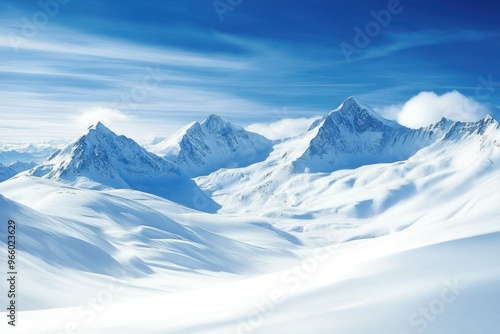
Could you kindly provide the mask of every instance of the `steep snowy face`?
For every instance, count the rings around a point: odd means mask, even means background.
[[[213,212],[217,209],[217,205],[203,194],[192,180],[182,174],[176,165],[147,151],[134,141],[124,136],[118,136],[99,122],[88,129],[86,134],[65,148],[56,152],[45,161],[30,171],[29,174],[38,177],[72,182],[73,184],[85,187],[101,187],[101,185],[114,188],[134,189],[154,194],[200,210]]]
[[[295,172],[330,172],[341,169],[350,169],[369,164],[405,160],[422,148],[430,144],[441,137],[451,125],[451,122],[444,119],[435,125],[423,129],[413,130],[402,126],[392,121],[383,118],[367,107],[361,105],[351,97],[343,102],[339,108],[333,111],[319,123],[314,125],[309,131],[317,131],[317,135],[311,140],[308,148],[301,157],[296,160],[293,165]]]
[[[184,173],[192,177],[208,174],[222,168],[232,168],[243,167],[266,159],[272,149],[272,142],[260,135],[246,131],[242,128],[227,121],[216,115],[211,115],[201,123],[196,122],[191,124],[164,141],[152,146],[148,150],[178,164]]]

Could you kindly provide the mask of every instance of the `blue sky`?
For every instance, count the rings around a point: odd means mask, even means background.
[[[241,125],[275,122],[283,119],[302,117],[299,123],[335,108],[347,97],[353,95],[387,117],[396,118],[406,108],[405,115],[425,108],[430,116],[442,111],[427,107],[436,102],[449,101],[463,109],[461,113],[441,112],[472,120],[487,111],[498,119],[500,102],[500,73],[498,63],[500,52],[499,2],[401,0],[381,1],[265,1],[261,0],[179,1],[114,1],[48,0],[24,2],[5,0],[0,4],[0,141],[36,141],[54,138],[73,138],[98,118],[115,130],[141,141],[166,136],[190,121],[203,119],[213,112]]]

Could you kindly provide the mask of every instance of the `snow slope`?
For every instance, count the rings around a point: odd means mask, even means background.
[[[498,173],[478,182],[472,192],[463,195],[470,202],[455,213],[447,206],[442,206],[437,215],[418,205],[411,206],[422,218],[409,228],[380,237],[333,244],[326,248],[312,249],[303,258],[303,262],[288,269],[270,274],[189,291],[167,294],[159,293],[149,297],[139,297],[113,303],[106,303],[90,317],[75,308],[57,309],[22,313],[23,324],[15,333],[48,333],[64,331],[69,324],[89,333],[302,333],[342,333],[353,334],[376,333],[448,333],[465,334],[477,332],[487,334],[498,333],[497,311],[500,306],[500,265],[496,257],[500,249],[500,230],[495,193],[500,185]],[[404,221],[413,219],[400,214],[398,218]],[[323,233],[333,233],[331,227],[325,227]]]
[[[174,162],[188,175],[193,177],[208,174],[221,168],[242,167],[264,160],[272,149],[272,142],[260,135],[245,130],[226,121],[217,115],[210,115],[203,123],[193,122],[180,130],[170,137],[148,148],[152,152]]]
[[[296,258],[293,251],[301,244],[296,238],[275,228],[263,221],[221,218],[221,222],[213,216],[183,207],[159,197],[131,190],[97,190],[76,188],[60,182],[20,175],[0,184],[0,221],[15,219],[18,225],[18,255],[23,282],[23,296],[20,300],[21,310],[77,306],[92,289],[98,289],[110,281],[117,280],[130,287],[130,294],[145,294],[161,291],[181,290],[213,281],[229,280],[239,276],[251,276],[293,263]],[[46,284],[64,286],[69,279],[76,279],[75,285],[83,284],[82,291],[62,289],[63,294],[53,293],[42,287]],[[0,248],[5,249],[6,225],[2,225],[0,232]],[[230,231],[229,225],[238,225],[236,233]],[[254,261],[250,263],[246,260],[250,255]],[[226,226],[227,236],[220,226]],[[188,217],[188,222],[179,222]]]

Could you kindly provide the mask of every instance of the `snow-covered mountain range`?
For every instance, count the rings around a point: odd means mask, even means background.
[[[190,124],[170,137],[145,148],[99,123],[89,128],[82,136],[35,165],[18,163],[0,166],[0,208],[0,221],[16,220],[19,225],[19,255],[23,286],[19,301],[22,325],[16,333],[65,332],[69,325],[83,332],[130,333],[307,333],[475,333],[498,334],[497,313],[500,306],[500,265],[496,255],[500,252],[499,198],[500,176],[500,124],[489,115],[473,123],[445,119],[421,129],[411,129],[385,119],[351,97],[299,136],[274,142],[213,115],[202,122]],[[5,249],[8,232],[4,224],[0,225],[0,248]],[[9,333],[10,328],[0,322],[0,331]],[[0,291],[6,291],[6,281],[1,280]]]
[[[421,129],[410,129],[380,116],[371,109],[350,97],[325,117],[317,121],[302,135],[280,142],[273,142],[260,135],[246,131],[214,114],[200,123],[194,122],[181,129],[170,137],[147,147],[148,151],[129,138],[117,135],[100,123],[89,128],[85,134],[69,145],[58,150],[27,173],[32,176],[64,181],[81,187],[94,188],[104,187],[134,189],[155,194],[195,208],[213,212],[222,206],[228,210],[241,207],[250,211],[268,205],[284,205],[273,200],[291,192],[287,184],[298,177],[307,178],[309,174],[324,173],[325,178],[337,170],[351,170],[367,165],[405,161],[427,148],[466,142],[471,135],[482,140],[498,134],[499,123],[488,115],[478,122],[466,123],[443,119],[437,123]],[[5,180],[23,171],[33,167],[32,163],[17,163],[10,166],[0,166],[0,180]],[[285,207],[303,196],[297,194]],[[461,148],[450,148],[450,152]],[[211,194],[212,198],[207,197],[205,193]],[[192,181],[193,176],[198,186]]]
[[[9,165],[19,161],[23,163],[30,163],[32,162],[39,163],[59,148],[67,144],[62,140],[54,140],[49,142],[35,143],[14,143],[10,142],[4,143],[0,142],[0,163],[4,165]]]

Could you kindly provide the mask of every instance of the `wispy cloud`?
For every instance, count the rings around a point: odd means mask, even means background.
[[[317,117],[307,118],[292,118],[282,119],[274,122],[268,123],[254,123],[246,126],[246,130],[260,134],[269,139],[274,140],[290,138],[301,134],[307,131],[314,121],[320,118],[318,115]]]
[[[48,140],[55,136],[73,139],[91,119],[98,119],[95,113],[88,117],[88,110],[118,110],[128,116],[128,120],[116,122],[114,129],[139,141],[145,141],[150,138],[167,136],[188,122],[204,119],[208,114],[217,113],[236,123],[245,125],[253,122],[272,120],[276,108],[291,106],[289,117],[304,115],[302,110],[300,114],[291,99],[297,100],[302,96],[310,99],[326,91],[346,91],[342,95],[349,95],[350,87],[360,85],[347,83],[319,83],[306,78],[301,72],[313,68],[321,72],[323,66],[301,54],[294,55],[285,47],[277,50],[272,41],[238,38],[216,33],[212,38],[231,45],[242,52],[237,56],[218,53],[186,51],[181,49],[152,46],[108,37],[96,36],[60,27],[50,26],[44,33],[20,46],[17,51],[12,48],[6,35],[7,28],[0,28],[0,51],[5,55],[0,66],[0,73],[4,79],[0,81],[0,97],[4,102],[0,107],[0,122],[23,127],[26,131],[11,132],[8,136],[17,135],[19,140]],[[46,124],[39,115],[50,115],[50,120]],[[5,140],[8,134],[0,132],[0,140]],[[78,117],[83,111],[87,112],[85,119]],[[152,70],[159,78],[150,78]],[[280,97],[286,104],[276,100],[276,96]],[[137,121],[132,126],[131,118]],[[311,107],[308,113],[316,111]]]
[[[384,57],[388,56],[398,51],[427,46],[440,45],[460,41],[467,42],[485,40],[493,38],[498,38],[499,32],[485,31],[463,30],[446,31],[442,30],[428,29],[429,30],[398,32],[387,32],[386,37],[386,41],[378,45],[368,46],[359,57],[354,57],[352,61],[361,60],[365,60],[373,58]]]

